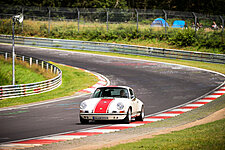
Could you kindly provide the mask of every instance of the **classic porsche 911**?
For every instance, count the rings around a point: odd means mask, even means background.
[[[144,105],[142,101],[135,97],[133,90],[129,87],[125,86],[109,86],[107,87],[98,87],[92,95],[90,99],[84,100],[80,105],[80,121],[82,124],[87,123],[91,120],[120,120],[126,123],[130,123],[132,118],[136,118],[134,119],[138,121],[143,121],[144,115]]]

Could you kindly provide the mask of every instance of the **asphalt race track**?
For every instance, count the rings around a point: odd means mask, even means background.
[[[212,90],[221,84],[225,79],[225,78],[217,74],[187,67],[152,62],[142,61],[98,55],[52,50],[37,48],[33,48],[16,46],[16,53],[34,57],[48,61],[52,61],[86,69],[90,71],[97,72],[107,77],[111,81],[111,85],[126,85],[133,88],[137,97],[143,101],[145,105],[145,114],[147,115],[168,109],[195,99]],[[78,130],[102,125],[105,123],[92,123],[88,125],[81,125],[79,121],[79,103],[90,96],[84,96],[82,97],[74,98],[67,100],[25,108],[3,111],[0,112],[0,143],[22,139],[43,136],[65,132]],[[11,45],[0,45],[0,51],[11,51]]]

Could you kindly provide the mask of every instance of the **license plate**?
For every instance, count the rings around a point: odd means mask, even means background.
[[[107,120],[109,118],[107,117],[93,117],[93,120]]]

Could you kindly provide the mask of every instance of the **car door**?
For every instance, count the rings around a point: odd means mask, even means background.
[[[130,95],[132,106],[132,116],[138,115],[137,114],[137,110],[138,112],[137,108],[138,110],[138,100],[136,98],[132,89],[129,89]]]

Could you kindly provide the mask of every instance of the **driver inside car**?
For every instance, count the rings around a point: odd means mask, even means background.
[[[120,93],[120,97],[125,98],[127,98],[127,93],[125,93],[125,90],[121,90]]]

